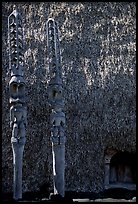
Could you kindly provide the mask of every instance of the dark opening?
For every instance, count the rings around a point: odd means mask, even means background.
[[[115,183],[122,183],[127,184],[125,183],[135,184],[136,182],[136,155],[132,153],[126,152],[118,152],[111,158],[110,165],[110,173],[109,182],[110,184]]]

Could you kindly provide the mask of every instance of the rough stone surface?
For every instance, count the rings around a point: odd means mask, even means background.
[[[74,2],[43,2],[39,3],[31,2],[2,2],[2,9],[2,81],[3,85],[2,102],[2,192],[8,192],[12,191],[12,183],[13,171],[11,142],[10,144],[11,133],[9,125],[9,104],[8,106],[9,92],[8,88],[9,76],[7,74],[9,63],[8,58],[7,35],[7,19],[12,10],[13,5],[16,4],[23,18],[25,53],[25,71],[24,76],[26,80],[27,88],[27,102],[28,123],[26,137],[27,139],[24,151],[23,174],[23,191],[34,191],[39,190],[42,185],[46,184],[53,190],[52,175],[52,154],[50,138],[49,120],[50,112],[48,102],[47,90],[49,79],[49,73],[47,59],[46,30],[46,22],[49,17],[53,18],[58,22],[61,35],[61,43],[63,80],[65,104],[66,126],[66,166],[65,177],[66,183],[65,190],[78,191],[92,191],[97,192],[103,190],[104,186],[104,152],[108,148],[132,152],[136,152],[136,135],[135,110],[136,94],[135,90],[136,68],[136,7],[135,2]]]

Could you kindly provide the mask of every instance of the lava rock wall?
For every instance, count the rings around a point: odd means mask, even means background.
[[[13,172],[10,123],[9,102],[9,92],[8,85],[10,77],[8,73],[9,69],[8,46],[7,42],[8,36],[8,17],[13,10],[15,4],[23,19],[24,37],[24,77],[26,81],[27,111],[27,119],[28,121],[23,161],[23,191],[39,191],[44,184],[51,190],[53,189],[52,162],[52,153],[50,137],[50,108],[48,102],[48,97],[47,90],[49,79],[46,27],[46,21],[51,17],[57,21],[60,32],[60,39],[63,81],[65,105],[64,111],[66,116],[66,142],[65,191],[73,191],[98,192],[104,189],[104,156],[106,148],[113,148],[119,150],[132,152],[136,152],[136,123],[135,123],[136,93],[136,6],[135,2],[39,2],[3,2],[2,5],[2,192],[11,192],[13,183]]]

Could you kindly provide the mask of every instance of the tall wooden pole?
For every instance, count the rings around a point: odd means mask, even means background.
[[[11,141],[13,154],[13,165],[14,169],[13,182],[13,198],[16,200],[22,199],[22,172],[23,156],[24,146],[26,141],[26,137],[27,115],[27,110],[25,100],[25,81],[23,77],[24,73],[23,60],[23,34],[21,17],[20,16],[16,9],[9,15],[8,20],[8,33],[9,55],[9,65],[11,80],[10,78],[9,85],[10,97],[9,101],[10,105],[10,125],[12,133]]]
[[[54,191],[54,195],[58,195],[62,197],[64,197],[65,193],[65,181],[64,177],[65,167],[65,121],[65,115],[63,110],[64,106],[63,92],[62,79],[61,65],[59,43],[58,29],[57,24],[54,19],[50,18],[47,22],[47,38],[49,57],[49,63],[50,79],[48,91],[49,99],[49,103],[51,107],[52,111],[50,116],[51,132],[52,151],[53,159],[53,173]]]

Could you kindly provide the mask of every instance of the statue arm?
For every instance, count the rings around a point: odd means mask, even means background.
[[[55,114],[52,113],[50,116],[50,121],[51,125],[53,125],[55,121]]]
[[[23,111],[23,115],[24,121],[25,126],[27,127],[27,108],[25,107]]]
[[[12,106],[10,109],[10,127],[12,127],[14,122],[14,111]]]
[[[63,118],[62,117],[61,125],[64,129],[65,127],[66,119],[65,118],[65,114]]]

